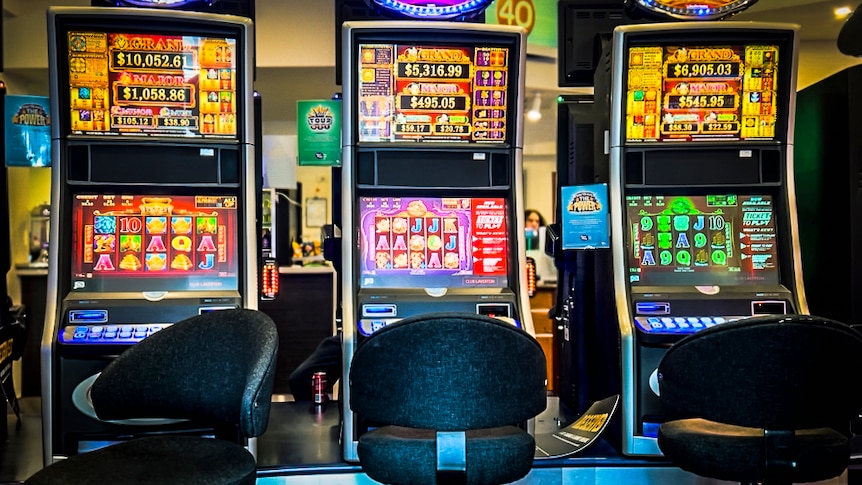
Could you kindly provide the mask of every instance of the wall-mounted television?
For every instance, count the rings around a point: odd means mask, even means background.
[[[688,23],[628,25],[615,29],[614,67],[621,74],[614,83],[619,93],[621,143],[629,145],[697,142],[727,144],[775,144],[788,142],[788,127],[792,117],[796,70],[796,26],[785,24],[715,22],[701,26]]]
[[[354,113],[355,121],[348,144],[432,143],[437,142],[461,144],[476,143],[514,145],[519,142],[515,136],[521,102],[523,55],[521,49],[522,31],[496,26],[438,22],[350,22],[346,24],[350,45],[344,65],[350,80],[346,86],[350,103],[349,112]]]
[[[359,282],[361,288],[438,288],[507,287],[510,268],[510,251],[508,211],[505,199],[490,197],[433,197],[396,196],[392,197],[360,197],[357,201],[359,221]]]
[[[251,109],[246,95],[251,78],[249,41],[246,37],[246,24],[237,19],[215,22],[215,16],[193,12],[172,12],[168,18],[161,12],[148,9],[80,9],[56,10],[53,19],[57,24],[51,49],[51,62],[56,64],[56,100],[59,117],[59,136],[84,136],[112,139],[119,137],[154,137],[180,139],[235,140],[243,138],[245,111]]]
[[[213,291],[238,291],[238,257],[237,238],[238,230],[237,197],[216,195],[153,195],[103,194],[76,194],[72,200],[71,289],[76,292]]]
[[[660,194],[626,195],[626,232],[629,281],[632,286],[714,286],[737,285],[775,285],[779,283],[776,223],[772,197],[768,195],[722,194],[680,195]]]

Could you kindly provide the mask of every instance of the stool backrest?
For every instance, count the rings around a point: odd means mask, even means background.
[[[546,408],[546,361],[541,347],[533,337],[511,324],[495,318],[474,314],[454,313],[431,313],[409,317],[380,329],[359,346],[353,356],[350,373],[350,407],[362,417],[383,424],[448,431],[486,428],[516,424],[536,416]]]
[[[94,382],[91,391],[93,406],[100,419],[117,420],[140,418],[168,418],[191,419],[218,424],[236,425],[244,437],[256,437],[264,432],[268,423],[278,342],[277,330],[271,318],[259,311],[243,309],[210,312],[188,318],[155,333],[122,353],[108,365]]]
[[[789,430],[828,427],[841,431],[848,431],[849,419],[862,406],[861,387],[854,376],[862,350],[862,335],[847,325],[825,318],[801,315],[770,315],[721,324],[686,337],[676,343],[665,353],[658,366],[658,378],[662,404],[678,417],[699,417],[727,424],[776,430]]]

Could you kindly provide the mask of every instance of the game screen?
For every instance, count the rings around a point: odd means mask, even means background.
[[[358,200],[360,236],[360,286],[364,288],[441,288],[504,287],[508,285],[509,259],[509,245],[506,204],[503,198],[457,197],[448,198],[422,197],[363,197]]]
[[[72,245],[71,250],[72,290],[84,292],[175,291],[234,291],[238,289],[237,196],[181,195],[152,196],[132,195],[80,195],[75,196],[72,206]]]
[[[428,45],[401,44],[360,44],[358,68],[358,142],[432,142],[507,143],[511,91],[515,85],[510,73],[517,71],[517,64],[510,71],[511,53],[507,47],[473,46],[447,47]]]
[[[771,197],[766,195],[746,195],[718,194],[712,195],[668,196],[660,195],[630,195],[626,197],[629,280],[631,285],[658,286],[670,285],[683,286],[744,285],[748,284],[771,285],[778,284],[778,262],[775,220]]]
[[[192,36],[73,30],[67,33],[68,61],[70,133],[74,135],[186,137],[213,139],[237,139],[237,43],[235,39]]]
[[[625,117],[626,142],[746,141],[759,140],[773,141],[776,137],[776,118],[785,115],[778,112],[779,49],[777,45],[762,44],[700,46],[662,45],[632,46],[628,47],[626,63],[627,77]]]

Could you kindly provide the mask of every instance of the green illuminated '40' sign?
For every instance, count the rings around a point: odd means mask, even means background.
[[[529,35],[532,30],[536,21],[536,9],[532,0],[497,0],[495,11],[498,23],[505,25],[512,25],[524,27]]]

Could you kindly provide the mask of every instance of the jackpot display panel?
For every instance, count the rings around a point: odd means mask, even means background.
[[[250,19],[223,15],[131,8],[52,7],[48,10],[49,66],[52,106],[52,157],[58,161],[52,174],[51,240],[46,318],[42,343],[43,448],[45,464],[121,439],[176,429],[210,431],[197,423],[116,423],[97,420],[86,396],[92,379],[116,355],[167,325],[204,311],[257,306],[257,251],[253,108],[251,51],[253,33]]]
[[[781,66],[778,57],[779,45],[759,42],[748,44],[718,45],[650,45],[630,47],[627,53],[626,120],[625,143],[652,142],[668,143],[692,141],[704,142],[736,140],[747,141],[772,141],[776,139],[777,108],[783,101],[778,99],[777,84]]]
[[[656,442],[657,428],[665,418],[658,400],[656,366],[669,345],[698,330],[742,318],[763,314],[808,313],[802,283],[792,163],[792,128],[795,96],[797,26],[784,24],[688,23],[619,26],[614,33],[610,134],[611,146],[609,175],[612,234],[614,309],[596,313],[616,315],[619,338],[605,344],[620,370],[618,390],[622,394],[619,432],[611,440],[625,455],[661,455]]]
[[[499,316],[533,334],[526,288],[525,258],[523,228],[522,175],[522,106],[525,31],[514,27],[417,21],[358,21],[345,23],[342,37],[344,96],[343,166],[341,176],[341,266],[344,382],[342,399],[350,401],[349,371],[354,349],[379,329],[408,316],[434,311],[458,311]],[[347,461],[357,461],[357,438],[368,428],[354,413],[344,413],[344,456]]]

